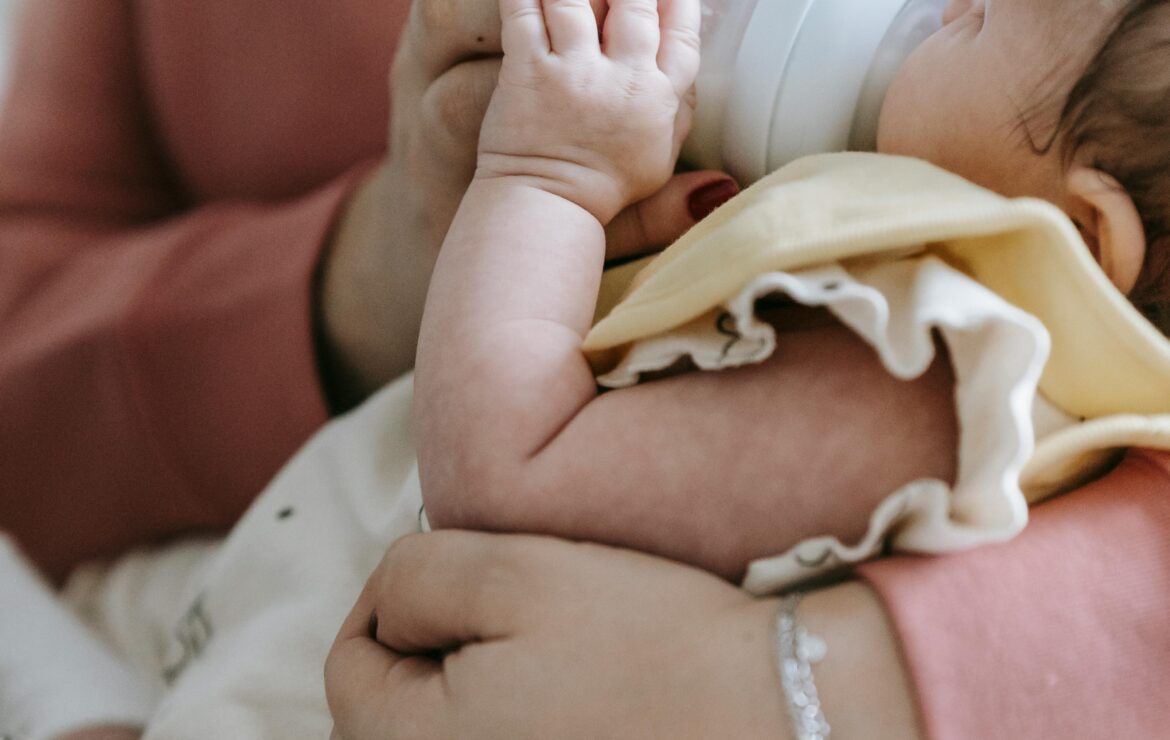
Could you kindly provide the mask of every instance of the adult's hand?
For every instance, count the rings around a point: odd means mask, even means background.
[[[412,366],[422,308],[433,262],[461,198],[474,172],[479,128],[495,85],[501,58],[499,7],[496,0],[415,0],[389,76],[392,117],[388,134],[389,156],[356,191],[340,221],[322,266],[318,303],[324,367],[330,392],[339,406],[350,405]],[[607,228],[609,258],[636,253],[672,242],[719,201],[733,195],[721,173],[696,172],[679,175],[659,193],[621,213]]]
[[[775,665],[774,630],[777,601],[756,599],[702,571],[638,553],[539,537],[443,531],[403,538],[388,550],[340,631],[326,665],[326,689],[338,739],[357,740],[388,737],[477,738],[713,737],[782,738],[791,736]],[[893,643],[877,603],[863,586],[851,584],[808,597],[800,611],[800,621],[829,641],[829,657],[816,668],[822,702],[837,737],[915,738],[913,714]]]
[[[475,170],[480,127],[496,84],[502,58],[501,27],[498,0],[415,0],[390,76],[392,118],[388,135],[391,158],[381,170],[382,181],[372,186],[383,191],[383,207],[403,208],[421,221],[417,225],[421,243],[437,250]],[[620,214],[607,228],[607,259],[626,256],[671,242],[735,190],[704,194],[692,201],[696,188],[727,181],[725,174],[707,171],[681,174],[656,196]],[[604,0],[590,0],[598,13],[605,5]]]

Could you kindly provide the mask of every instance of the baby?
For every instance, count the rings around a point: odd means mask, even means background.
[[[501,0],[506,58],[481,134],[479,168],[442,249],[424,318],[414,391],[419,471],[429,516],[435,525],[557,534],[647,549],[736,578],[750,559],[782,550],[800,535],[829,532],[847,538],[859,532],[875,502],[905,481],[923,477],[954,479],[956,434],[950,371],[942,362],[909,386],[889,377],[864,345],[842,326],[785,308],[772,313],[787,348],[760,365],[717,373],[687,373],[600,395],[580,344],[592,320],[604,258],[603,225],[625,205],[651,193],[669,178],[691,114],[687,98],[698,63],[698,0],[613,0],[600,22],[585,0]],[[1170,32],[1170,2],[1135,0],[1117,6],[1090,0],[954,0],[944,27],[910,58],[889,91],[878,134],[881,151],[924,158],[1004,195],[1036,195],[1057,204],[1077,222],[1089,248],[1114,283],[1154,317],[1164,305],[1165,214],[1170,214],[1170,163],[1160,159],[1167,119],[1159,108],[1170,83],[1149,59]],[[278,619],[267,629],[239,630],[238,620],[258,624],[254,610],[282,611],[268,593],[316,602],[304,628],[317,641],[300,650],[242,653],[254,664],[280,659],[319,664],[320,630],[338,615],[316,603],[366,578],[361,568],[388,545],[387,532],[412,530],[418,505],[404,496],[389,513],[382,497],[346,491],[345,484],[371,491],[400,472],[382,460],[355,471],[353,455],[371,455],[333,427],[308,447],[257,503],[210,567],[195,603],[199,640],[191,639],[174,674],[188,686],[217,684],[213,655],[263,643],[258,634],[295,638]],[[359,412],[349,428],[407,426],[404,419],[374,419]],[[854,409],[845,424],[828,412],[847,394]],[[391,430],[385,437],[408,447],[410,434]],[[390,388],[391,400],[409,400],[409,387]],[[252,577],[257,570],[282,568],[283,577]],[[309,704],[317,698],[315,685],[298,686]],[[774,512],[782,502],[785,526],[777,528]],[[298,671],[265,670],[291,681]],[[311,580],[328,567],[330,583]],[[783,503],[771,483],[784,480]]]
[[[954,477],[954,421],[937,388],[951,381],[939,364],[926,376],[915,422],[883,406],[861,386],[842,387],[801,373],[801,359],[831,374],[830,366],[864,362],[843,337],[826,330],[813,333],[834,348],[727,374],[692,373],[600,395],[580,346],[593,316],[604,253],[602,226],[623,206],[647,195],[668,179],[691,116],[688,94],[697,70],[697,2],[659,2],[613,1],[600,25],[586,3],[504,0],[504,67],[481,133],[478,170],[444,244],[428,298],[417,363],[416,404],[421,482],[431,522],[437,526],[549,533],[649,550],[735,577],[749,560],[794,545],[793,531],[855,536],[879,496],[914,477]],[[941,28],[911,56],[889,89],[878,129],[881,152],[922,158],[1005,196],[1034,196],[1056,204],[1075,221],[1088,248],[1117,288],[1155,319],[1166,304],[1170,169],[1165,102],[1170,79],[1155,62],[1170,31],[1170,3],[1143,0],[1121,3],[1057,0],[952,0]],[[885,414],[884,424],[840,424],[824,413],[843,392]],[[785,442],[744,465],[744,437]],[[776,527],[776,480],[784,481],[784,526]],[[933,433],[913,438],[908,425]]]

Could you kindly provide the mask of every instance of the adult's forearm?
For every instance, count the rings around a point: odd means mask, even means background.
[[[919,728],[918,715],[913,688],[907,676],[899,650],[898,641],[878,596],[863,583],[851,582],[845,584],[809,593],[802,601],[797,613],[799,623],[811,633],[825,639],[828,649],[825,658],[814,666],[816,684],[824,713],[832,728],[833,738],[875,740],[913,740],[923,736]]]
[[[319,348],[325,391],[331,406],[337,411],[350,409],[387,382],[411,369],[414,364],[422,313],[442,231],[451,215],[435,214],[436,204],[417,204],[416,185],[396,160],[372,169],[354,192],[325,251],[317,284],[316,307]]]

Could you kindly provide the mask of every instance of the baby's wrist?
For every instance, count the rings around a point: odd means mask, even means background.
[[[586,212],[604,227],[628,204],[620,189],[610,177],[589,167],[562,161],[549,160],[533,161],[529,160],[519,161],[514,157],[486,157],[482,155],[472,183],[490,183],[492,188],[526,190],[548,194]]]

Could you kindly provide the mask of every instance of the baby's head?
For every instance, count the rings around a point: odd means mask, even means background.
[[[1041,197],[1058,205],[1076,221],[1093,253],[1114,283],[1165,332],[1170,333],[1170,0],[950,0],[943,27],[912,54],[891,85],[881,115],[878,140],[879,151],[921,157],[1005,195]]]

